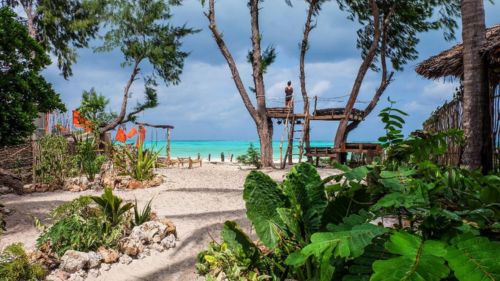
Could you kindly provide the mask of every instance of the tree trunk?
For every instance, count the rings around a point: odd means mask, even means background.
[[[274,167],[273,153],[272,142],[273,128],[272,123],[270,119],[266,119],[266,121],[261,124],[257,124],[257,128],[260,144],[261,158],[261,162],[264,167]]]
[[[140,70],[139,65],[142,59],[136,59],[130,76],[128,81],[124,89],[123,94],[122,102],[120,112],[116,118],[110,123],[101,128],[100,129],[100,134],[103,134],[114,129],[119,125],[122,123],[125,118],[126,114],[129,95],[129,92],[131,87],[133,83],[136,79],[136,77]]]
[[[464,50],[463,55],[464,76],[463,81],[464,88],[463,105],[464,110],[463,115],[463,125],[466,141],[463,155],[462,162],[468,169],[478,169],[482,167],[485,172],[490,170],[492,166],[491,151],[492,148],[490,131],[491,127],[487,72],[486,63],[480,52],[481,47],[486,43],[486,31],[485,22],[484,5],[482,0],[461,0],[462,24],[463,28],[462,33]]]
[[[379,43],[380,37],[380,27],[379,10],[377,5],[374,0],[370,0],[370,3],[374,20],[374,35],[372,44],[365,57],[358,71],[358,73],[346,105],[344,113],[345,117],[341,120],[337,130],[334,142],[336,148],[340,148],[342,144],[346,138],[346,133],[349,122],[349,117],[352,110],[359,94],[363,81],[370,66],[375,58]]]
[[[309,48],[308,38],[310,33],[313,28],[312,21],[316,7],[318,4],[318,0],[312,0],[310,3],[304,28],[303,37],[301,45],[300,54],[300,80],[301,92],[304,104],[304,114],[309,114],[309,100],[306,87],[305,66],[305,57],[306,53]],[[309,121],[304,120],[303,131],[303,146],[305,147],[305,151],[308,151],[310,147],[310,126]],[[311,164],[313,160],[311,156],[307,156],[307,161]]]
[[[259,138],[261,150],[261,160],[263,167],[274,167],[272,142],[273,128],[273,124],[271,119],[267,117],[267,110],[265,96],[265,90],[262,72],[261,45],[260,47],[261,35],[259,29],[259,0],[250,0],[249,5],[251,17],[252,41],[252,65],[253,73],[252,73],[257,104],[255,108],[244,85],[233,57],[216,25],[215,12],[215,0],[209,0],[208,5],[208,12],[205,14],[209,21],[209,27],[216,42],[218,47],[225,59],[231,72],[233,80],[238,91],[246,108],[256,125],[257,131]]]

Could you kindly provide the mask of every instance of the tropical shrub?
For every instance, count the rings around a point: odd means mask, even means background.
[[[91,199],[97,204],[104,215],[107,221],[111,226],[115,226],[121,222],[124,216],[128,211],[134,207],[134,204],[130,203],[126,203],[122,205],[123,200],[117,196],[114,195],[111,188],[105,188],[103,194],[99,197],[95,196],[91,196]]]
[[[39,155],[35,165],[35,173],[37,177],[42,183],[51,184],[62,184],[67,177],[71,174],[72,166],[72,160],[68,148],[68,141],[63,136],[53,135],[44,135],[39,141]]]
[[[154,175],[154,170],[156,162],[161,150],[157,150],[153,149],[149,150],[144,148],[142,144],[135,148],[127,146],[121,146],[115,149],[114,158],[113,162],[120,174],[124,175],[128,175],[135,179],[140,181],[152,179]]]
[[[500,252],[500,224],[500,177],[492,175],[485,176],[478,172],[471,172],[458,168],[437,166],[432,160],[444,153],[441,145],[448,137],[460,138],[460,133],[454,131],[441,133],[419,132],[404,140],[399,125],[405,122],[391,116],[383,119],[388,133],[384,142],[386,153],[385,162],[353,168],[338,166],[343,173],[322,180],[313,166],[304,162],[292,168],[283,183],[279,184],[263,173],[254,171],[249,174],[245,183],[243,197],[246,203],[247,217],[252,223],[259,239],[271,253],[273,263],[261,271],[252,263],[242,267],[239,272],[251,271],[273,273],[268,279],[283,280],[287,278],[302,280],[494,280],[500,279],[500,267],[497,256]],[[210,252],[233,254],[231,258],[217,259],[211,265],[228,275],[232,259],[241,260],[231,252],[247,243],[240,240],[235,244],[227,244],[228,250],[211,246]],[[198,267],[201,273],[218,272],[214,267],[207,271],[207,258]],[[382,112],[396,116],[390,108]],[[242,280],[232,274],[230,280]]]
[[[214,241],[210,242],[207,250],[203,251],[198,254],[196,267],[199,273],[205,275],[207,280],[220,280],[219,274],[224,273],[229,280],[249,280],[253,281],[262,280],[267,280],[275,274],[269,271],[273,266],[273,260],[262,252],[236,224],[229,221],[224,224],[221,234],[223,242],[219,244]]]
[[[0,254],[0,280],[5,281],[16,281],[20,280],[33,281],[43,280],[47,274],[47,271],[40,265],[35,263],[31,263],[21,243],[18,243],[7,246]]]
[[[78,142],[74,159],[79,170],[79,172],[85,174],[90,181],[94,181],[95,175],[99,172],[102,165],[105,162],[106,158],[104,155],[99,155],[97,146],[93,139],[86,139]]]
[[[151,220],[151,206],[153,198],[152,198],[141,211],[138,210],[138,206],[137,199],[135,200],[134,209],[134,218],[133,225],[136,226],[140,225],[147,221]]]
[[[250,143],[250,145],[245,155],[241,155],[237,157],[237,161],[240,163],[247,165],[251,165],[259,169],[262,167],[262,163],[260,161],[260,152],[254,147],[252,143]]]
[[[118,241],[124,234],[130,220],[123,219],[126,215],[126,211],[131,209],[130,203],[126,204],[125,207],[121,205],[121,199],[112,199],[108,200],[108,195],[102,195],[107,199],[98,198],[111,203],[98,207],[92,206],[93,198],[86,196],[82,196],[70,202],[63,204],[52,211],[50,216],[55,222],[49,227],[45,227],[37,241],[37,246],[40,248],[48,243],[53,252],[61,256],[68,250],[74,250],[86,252],[96,250],[101,246],[110,247],[114,247]]]

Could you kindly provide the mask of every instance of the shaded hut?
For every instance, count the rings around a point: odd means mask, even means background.
[[[482,50],[482,54],[487,63],[489,90],[491,99],[492,125],[492,137],[494,148],[494,164],[496,169],[500,169],[500,25],[496,25],[487,29],[486,34],[486,43]],[[424,77],[431,79],[447,78],[456,79],[463,79],[463,44],[459,44],[443,52],[424,61],[417,66],[416,72]],[[436,110],[428,120],[424,124],[424,129],[429,130],[444,130],[454,128],[461,128],[462,116],[463,109],[462,104],[461,95],[457,95],[454,99]],[[444,164],[458,164],[461,155],[461,149],[454,144],[450,144],[449,153],[443,159]]]

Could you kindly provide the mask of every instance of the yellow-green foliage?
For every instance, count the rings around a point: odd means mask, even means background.
[[[38,264],[30,263],[30,262],[21,242],[7,246],[5,249],[0,255],[0,281],[14,281],[27,280],[25,281],[43,280],[47,273],[46,269]]]

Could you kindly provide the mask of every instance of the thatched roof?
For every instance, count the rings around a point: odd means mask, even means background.
[[[463,44],[459,44],[445,51],[422,62],[417,66],[416,71],[419,74],[427,78],[434,79],[445,77],[453,76],[458,78],[462,77],[463,71]],[[500,24],[491,27],[487,29],[487,41],[483,49],[483,54],[489,57],[490,63],[495,64],[500,64]]]

